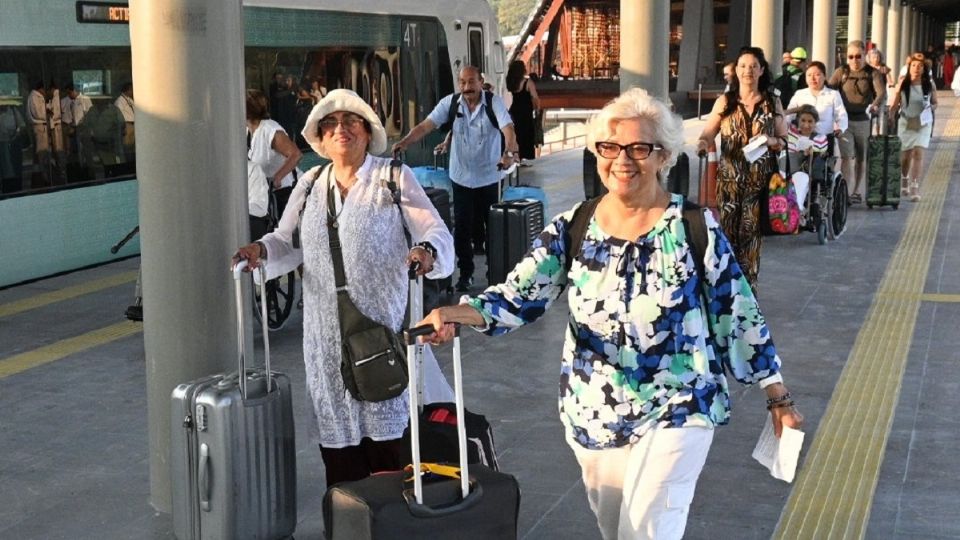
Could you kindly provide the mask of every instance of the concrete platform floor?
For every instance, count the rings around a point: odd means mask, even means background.
[[[935,138],[928,153],[926,197],[919,203],[903,202],[899,210],[851,207],[847,231],[839,240],[820,247],[811,233],[765,239],[762,262],[761,303],[783,360],[785,377],[808,423],[798,479],[791,485],[774,479],[749,457],[766,415],[761,391],[733,384],[733,421],[719,429],[692,505],[686,535],[689,539],[833,538],[928,539],[960,538],[957,454],[960,443],[960,382],[956,370],[960,356],[960,254],[957,243],[960,165],[954,158],[960,145],[960,110],[954,97],[942,93]],[[124,322],[123,311],[132,298],[137,258],[0,291],[0,539],[172,539],[171,516],[155,512],[149,503],[144,351],[138,324]],[[500,340],[466,331],[463,347],[467,406],[486,415],[493,425],[502,469],[516,475],[522,488],[520,539],[599,539],[572,453],[564,442],[556,407],[556,383],[566,309],[559,303],[539,322]],[[318,450],[307,438],[299,311],[284,328],[271,335],[274,365],[293,377],[298,438],[298,540],[321,539],[322,464]],[[582,199],[580,149],[555,153],[521,172],[524,180],[547,188],[550,216]],[[890,302],[913,324],[877,323]],[[874,377],[880,366],[903,357],[885,380]],[[914,278],[917,290],[888,289]],[[855,424],[835,424],[846,417],[858,419]]]

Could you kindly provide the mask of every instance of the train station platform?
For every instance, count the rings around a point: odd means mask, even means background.
[[[784,377],[806,419],[806,438],[797,477],[791,485],[775,479],[750,457],[766,416],[762,391],[732,383],[733,415],[730,425],[719,427],[691,509],[686,539],[846,538],[919,539],[960,538],[957,499],[960,470],[954,465],[960,442],[960,394],[956,369],[960,361],[960,255],[957,233],[960,228],[960,102],[942,91],[933,141],[927,153],[922,201],[901,203],[899,210],[850,207],[847,230],[838,240],[820,246],[810,233],[765,239],[760,272],[760,301],[784,363]],[[172,539],[172,519],[149,506],[146,380],[141,324],[124,320],[123,313],[132,298],[139,259],[130,259],[0,291],[0,539]],[[541,321],[511,335],[493,340],[467,330],[463,345],[467,406],[487,416],[493,426],[502,469],[516,475],[522,488],[520,539],[598,539],[599,533],[587,504],[575,458],[565,443],[555,403],[566,308],[559,302]],[[307,438],[300,312],[296,312],[284,328],[270,335],[274,365],[293,379],[298,439],[298,540],[322,537],[323,469],[319,451]],[[522,180],[546,187],[550,216],[582,200],[582,149],[557,152],[522,170]]]

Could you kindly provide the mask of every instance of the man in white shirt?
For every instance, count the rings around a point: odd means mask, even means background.
[[[126,161],[133,161],[135,158],[135,108],[132,83],[125,83],[121,88],[121,93],[115,101],[114,104],[121,113],[125,123],[123,131],[123,147]]]
[[[499,200],[499,183],[503,175],[502,170],[510,167],[517,157],[518,147],[512,120],[501,98],[482,90],[483,80],[480,70],[473,66],[465,66],[460,71],[458,81],[460,93],[449,95],[440,100],[428,117],[416,126],[392,148],[394,153],[402,151],[436,129],[441,128],[451,131],[449,172],[453,185],[453,198],[455,222],[454,241],[459,277],[455,288],[462,293],[472,286],[474,269],[472,241],[486,226],[489,207]],[[505,143],[501,149],[501,132]]]
[[[51,134],[52,111],[47,108],[47,99],[45,87],[42,81],[38,81],[29,95],[27,105],[28,123],[32,126],[34,136],[35,162],[39,166],[44,186],[51,185],[52,175],[50,150],[52,145]]]
[[[77,153],[82,163],[84,153],[82,148],[83,142],[79,136],[78,129],[86,114],[93,106],[91,99],[77,91],[72,83],[64,87],[65,96],[60,100],[64,137],[64,145],[68,153]]]

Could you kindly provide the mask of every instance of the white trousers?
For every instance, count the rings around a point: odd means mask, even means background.
[[[701,427],[654,428],[633,445],[620,448],[597,450],[586,449],[575,442],[569,442],[580,465],[589,503],[596,516],[604,540],[650,539],[669,540],[682,538],[697,480],[702,470],[713,439],[713,429]]]

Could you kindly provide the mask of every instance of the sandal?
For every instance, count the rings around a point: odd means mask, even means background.
[[[908,177],[901,177],[901,186],[900,195],[904,198],[910,196],[909,186],[910,182]]]
[[[910,184],[910,202],[918,202],[922,199],[919,193],[919,182],[915,180]]]
[[[862,201],[862,196],[858,193],[854,193],[850,195],[849,200],[850,204],[860,204],[864,201]]]

